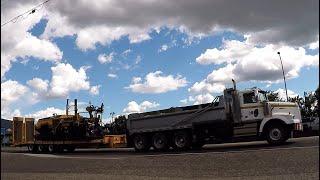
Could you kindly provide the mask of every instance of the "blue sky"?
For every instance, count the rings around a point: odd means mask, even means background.
[[[280,63],[276,53],[282,48],[281,54],[284,61],[285,69],[292,72],[288,74],[287,86],[293,95],[302,95],[304,91],[313,91],[319,86],[319,71],[318,46],[311,48],[310,43],[319,43],[317,38],[303,45],[293,45],[284,43],[269,43],[261,44],[249,42],[250,38],[244,33],[226,29],[211,32],[200,36],[175,28],[168,27],[164,25],[159,28],[150,28],[147,33],[149,37],[134,44],[130,35],[123,35],[106,43],[96,42],[94,48],[83,49],[77,42],[80,33],[71,35],[55,36],[48,38],[49,42],[55,45],[63,54],[59,62],[54,62],[35,55],[17,56],[2,78],[2,84],[9,80],[14,81],[27,89],[20,97],[27,96],[33,93],[38,93],[27,82],[35,78],[39,78],[47,82],[49,89],[53,87],[52,82],[53,73],[51,69],[60,63],[69,64],[78,72],[80,68],[85,67],[85,81],[90,83],[89,88],[84,88],[74,91],[70,90],[65,96],[51,97],[37,97],[37,102],[27,103],[21,97],[17,100],[1,99],[8,104],[9,110],[4,107],[9,114],[18,109],[18,115],[31,115],[50,107],[60,110],[64,110],[66,98],[72,99],[76,98],[82,102],[91,102],[96,105],[105,103],[105,117],[111,112],[122,114],[129,112],[135,112],[138,105],[139,111],[143,111],[208,102],[216,95],[221,93],[221,88],[215,87],[231,87],[231,77],[236,77],[240,89],[256,86],[268,90],[281,91],[284,87],[281,72],[278,68]],[[133,77],[141,77],[140,84],[144,82],[147,75],[161,70],[160,78],[171,76],[175,80],[180,79],[187,81],[174,89],[159,93],[150,92],[144,86],[145,93],[141,93],[143,89],[128,88],[133,84]],[[41,40],[47,32],[49,18],[39,17],[27,31],[33,36]],[[253,61],[246,62],[246,58],[251,58],[259,47],[262,53],[272,53],[270,54],[261,54],[261,59],[257,57],[257,63]],[[223,80],[215,80],[221,78],[216,71],[222,69],[228,65],[233,66],[232,74],[222,71]],[[104,54],[109,56],[112,52],[112,61],[108,63],[102,63],[98,61],[98,56]],[[267,64],[270,56],[270,64],[277,68],[273,70],[266,68],[260,69],[260,61]],[[231,51],[241,45],[244,54],[240,55]],[[91,86],[99,86],[99,94],[90,93]],[[205,53],[209,49],[216,49],[214,53]],[[244,72],[239,67],[247,63]],[[107,77],[109,73],[117,76],[115,78]],[[145,101],[149,101],[149,105],[141,105]],[[204,86],[199,87],[197,83],[203,82]],[[160,88],[168,84],[163,84],[154,88]],[[303,48],[305,53],[297,52]],[[51,94],[52,89],[44,93]],[[301,59],[293,58],[296,54]],[[133,100],[136,104],[129,105]],[[124,108],[131,109],[125,112]],[[267,48],[271,44],[271,50]],[[203,54],[205,58],[199,58]],[[130,52],[124,54],[125,50]],[[290,63],[286,69],[287,62]],[[253,72],[256,68],[258,72]],[[161,50],[164,46],[168,47]],[[297,62],[301,60],[301,64]]]

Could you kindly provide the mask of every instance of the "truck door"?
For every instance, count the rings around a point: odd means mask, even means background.
[[[240,94],[241,108],[241,119],[243,123],[255,121],[263,119],[264,114],[263,110],[263,106],[258,100],[256,93],[253,91],[247,91],[249,92],[244,92]]]

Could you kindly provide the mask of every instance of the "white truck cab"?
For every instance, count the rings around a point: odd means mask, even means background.
[[[240,120],[242,124],[258,123],[258,128],[259,134],[263,135],[267,139],[269,143],[274,144],[278,144],[283,142],[290,137],[290,133],[294,130],[302,131],[302,127],[301,115],[299,107],[297,103],[287,102],[270,102],[267,97],[266,92],[260,89],[256,88],[253,88],[245,90],[236,92],[238,93],[240,108],[241,115],[240,116]]]

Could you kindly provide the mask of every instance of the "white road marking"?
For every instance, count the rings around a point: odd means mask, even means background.
[[[27,153],[23,155],[30,156],[44,158],[55,158],[74,159],[90,159],[109,160],[117,160],[130,158],[134,158],[153,157],[158,157],[173,156],[177,156],[196,155],[217,154],[236,153],[243,153],[263,151],[272,151],[281,150],[300,149],[306,149],[319,148],[319,146],[306,146],[304,147],[295,147],[273,148],[269,148],[250,150],[238,150],[228,151],[208,152],[203,152],[185,153],[181,152],[183,153],[160,154],[140,155],[129,155],[117,157],[100,157],[80,156],[70,156],[62,155],[42,154],[31,154]]]

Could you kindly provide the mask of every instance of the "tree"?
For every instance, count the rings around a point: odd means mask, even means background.
[[[111,128],[112,134],[125,134],[126,132],[126,120],[127,120],[125,116],[123,115],[116,117],[114,121],[114,122],[111,123]]]

